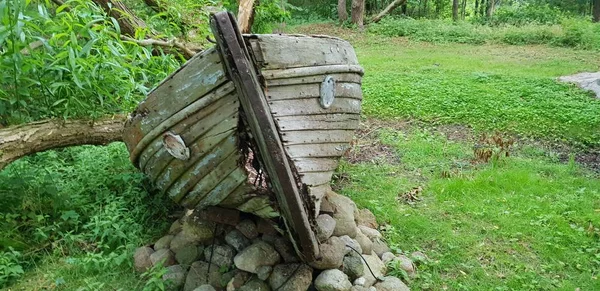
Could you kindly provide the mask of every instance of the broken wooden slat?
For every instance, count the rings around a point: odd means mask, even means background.
[[[260,46],[265,69],[293,68],[302,67],[332,65],[357,65],[358,61],[356,56],[352,47],[348,42],[335,38],[296,36],[262,35],[257,40]],[[290,51],[294,51],[293,55]]]
[[[296,68],[286,68],[285,66],[277,69],[263,70],[261,72],[262,76],[267,80],[293,78],[300,76],[308,76],[330,74],[348,73],[352,73],[357,74],[362,76],[364,72],[361,66],[355,65],[325,65],[323,66],[302,67]],[[252,49],[256,53],[256,49]]]
[[[329,184],[331,181],[333,173],[333,171],[321,171],[319,172],[310,172],[302,173],[301,175],[301,179],[302,183],[311,186],[316,186],[325,184]]]
[[[321,114],[336,113],[359,114],[361,110],[361,101],[357,99],[347,98],[336,98],[332,105],[328,109],[321,107],[317,98],[310,99],[299,99],[289,100],[269,101],[271,112],[274,117],[300,115],[308,115]]]
[[[328,157],[337,158],[341,156],[350,148],[350,144],[346,143],[332,143],[310,144],[306,144],[294,145],[286,146],[286,151],[292,158],[309,157]]]
[[[211,19],[211,25],[220,51],[227,68],[229,75],[239,92],[240,101],[252,134],[260,152],[269,154],[261,155],[281,208],[291,233],[300,243],[301,253],[306,261],[314,261],[319,250],[315,234],[312,230],[308,215],[297,187],[295,179],[286,156],[273,119],[253,66],[250,61],[241,35],[237,29],[233,16],[227,13],[216,13]]]
[[[286,131],[281,134],[284,145],[310,144],[317,143],[346,143],[353,138],[354,134],[354,130],[306,130],[302,131]]]
[[[265,79],[267,88],[271,89],[277,86],[283,86],[305,84],[320,83],[328,76],[332,76],[337,82],[344,83],[354,83],[361,84],[363,78],[359,75],[354,73],[341,73],[337,74],[333,73],[331,74],[319,75],[303,76],[299,76],[287,78],[279,79]]]
[[[327,158],[306,157],[302,158],[293,158],[293,161],[297,168],[299,172],[303,173],[310,172],[321,172],[334,171],[338,166],[338,160]]]
[[[322,114],[320,115],[296,116],[281,116],[276,118],[276,122],[281,132],[292,131],[307,131],[317,129],[321,129],[325,130],[329,129],[334,130],[355,130],[358,126],[360,122],[360,114]]]

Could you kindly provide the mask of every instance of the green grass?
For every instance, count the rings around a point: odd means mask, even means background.
[[[477,130],[499,130],[530,137],[562,141],[572,144],[594,146],[600,145],[600,102],[585,92],[571,85],[556,83],[555,77],[598,68],[600,54],[590,53],[584,54],[567,50],[535,47],[477,46],[455,44],[431,45],[420,43],[392,43],[371,45],[358,45],[356,49],[361,63],[365,67],[364,87],[364,112],[367,116],[381,118],[412,118],[436,124],[447,124],[458,123],[467,125]]]
[[[600,288],[599,272],[600,268],[600,180],[574,164],[559,164],[538,151],[527,151],[493,164],[471,165],[470,161],[473,156],[470,144],[450,141],[438,134],[414,128],[404,132],[385,129],[380,131],[380,141],[394,147],[401,160],[400,165],[363,163],[354,165],[345,163],[339,170],[351,178],[341,191],[362,206],[371,209],[381,222],[389,224],[386,236],[394,248],[409,252],[422,249],[432,261],[420,267],[419,276],[410,284],[413,289],[440,290],[447,287],[451,290],[546,290],[550,289],[573,290],[578,286],[583,290],[595,290]],[[413,207],[396,200],[399,195],[417,186],[423,186],[422,200]]]

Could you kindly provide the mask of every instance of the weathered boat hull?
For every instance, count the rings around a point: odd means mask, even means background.
[[[321,200],[330,187],[331,176],[338,165],[339,159],[348,149],[359,123],[362,97],[361,84],[363,70],[359,65],[352,46],[347,42],[340,39],[322,36],[278,35],[256,35],[246,37],[250,45],[260,73],[264,79],[264,89],[271,113],[274,118],[286,152],[299,174],[302,182],[308,186],[314,212],[318,214]],[[326,108],[322,103],[322,98],[328,93],[327,88],[334,98]]]

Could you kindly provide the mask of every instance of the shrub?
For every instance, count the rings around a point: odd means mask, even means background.
[[[439,20],[419,20],[404,18],[389,18],[384,18],[384,19],[378,23],[369,26],[369,32],[389,36],[405,36],[415,40],[441,43],[448,42],[452,42],[476,44],[483,44],[486,40],[486,34],[490,30],[482,26],[478,26],[467,23],[451,23],[447,21]]]
[[[535,24],[548,25],[559,24],[565,16],[563,12],[556,8],[545,5],[515,5],[513,6],[501,6],[495,13],[493,18],[490,23],[494,25],[510,25],[519,26]]]

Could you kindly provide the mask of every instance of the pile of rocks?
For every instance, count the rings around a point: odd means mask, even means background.
[[[279,291],[306,290],[331,291],[392,290],[410,290],[400,279],[386,275],[386,265],[394,261],[411,276],[415,271],[413,263],[407,256],[393,254],[384,242],[373,213],[365,209],[359,210],[353,201],[346,197],[330,191],[323,200],[320,213],[316,220],[316,234],[320,244],[320,254],[316,261],[306,264],[299,259],[291,243],[274,222],[246,215],[233,210],[211,209],[203,211],[190,211],[183,217],[174,222],[168,233],[150,246],[145,246],[137,249],[134,256],[136,271],[144,272],[158,264],[165,266],[168,272],[162,278],[169,281],[170,289],[187,291],[198,290],[275,290]]]

